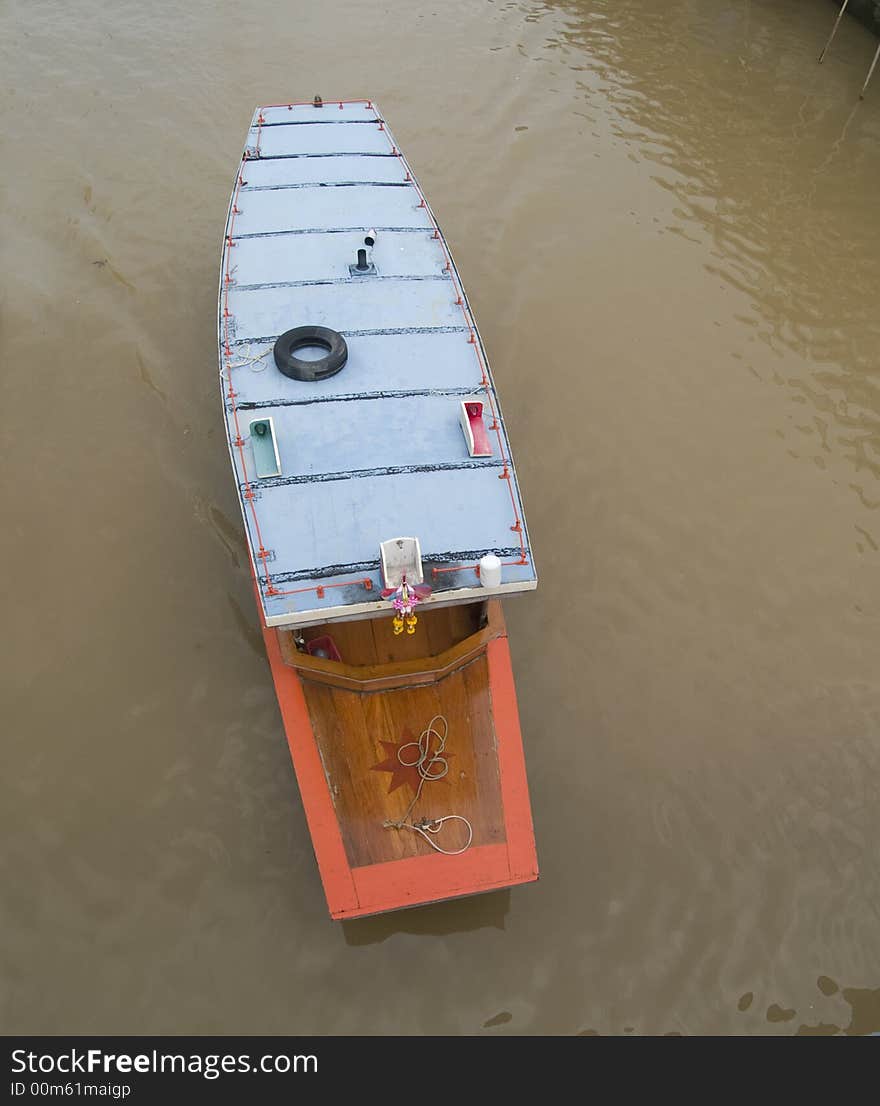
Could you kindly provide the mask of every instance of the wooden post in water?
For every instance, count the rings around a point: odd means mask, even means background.
[[[873,74],[875,68],[880,57],[880,46],[878,46],[860,94],[860,99],[864,99],[865,92]]]
[[[844,0],[839,12],[831,33],[817,61],[821,64],[828,49],[837,31],[842,18],[846,10],[849,0]]]

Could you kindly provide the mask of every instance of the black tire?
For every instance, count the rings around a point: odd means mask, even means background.
[[[287,331],[278,338],[274,348],[274,358],[277,366],[282,373],[290,378],[312,382],[326,379],[341,371],[347,360],[347,345],[343,336],[330,328],[318,326],[302,326]],[[316,360],[304,360],[296,357],[296,351],[307,346],[318,346],[327,350],[326,356]]]

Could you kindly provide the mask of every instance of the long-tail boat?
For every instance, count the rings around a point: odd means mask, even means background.
[[[229,205],[220,275],[218,345],[225,422],[268,659],[330,914],[342,920],[534,881],[538,872],[524,757],[502,598],[536,588],[537,578],[508,438],[486,354],[455,264],[425,196],[378,108],[372,101],[321,101],[260,107],[254,114]]]

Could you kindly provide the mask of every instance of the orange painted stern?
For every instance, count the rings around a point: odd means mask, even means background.
[[[497,601],[486,629],[433,659],[435,680],[405,664],[397,686],[376,686],[381,670],[373,667],[363,689],[345,684],[344,665],[328,660],[292,657],[276,629],[263,626],[263,635],[302,801],[331,917],[349,919],[485,892],[537,880],[538,867],[520,724],[506,627]],[[384,768],[389,746],[414,736],[433,714],[446,710],[450,722],[449,752],[452,782],[429,783],[424,791],[424,813],[433,817],[463,809],[473,821],[472,846],[455,856],[437,853],[418,834],[384,827],[382,817],[397,816],[412,793]]]

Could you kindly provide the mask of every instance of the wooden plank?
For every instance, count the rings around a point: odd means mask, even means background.
[[[475,741],[473,747],[474,758],[473,771],[477,789],[476,802],[480,810],[490,811],[502,810],[502,820],[485,826],[483,839],[496,843],[505,841],[506,831],[504,825],[507,817],[503,804],[497,746],[498,742],[491,697],[488,684],[488,661],[485,666],[474,664],[463,669],[461,673],[465,686],[465,693],[459,701],[460,708],[466,708],[467,715],[459,719],[451,712],[449,716],[450,728],[460,726],[463,732],[468,725],[473,733],[480,735],[481,740]]]
[[[472,603],[419,611],[419,622],[413,635],[393,633],[391,616],[367,620],[322,624],[302,629],[302,635],[306,643],[326,635],[332,637],[345,665],[356,667],[401,663],[440,655],[479,631],[479,618],[482,604]],[[291,631],[279,630],[285,661],[295,665],[304,654],[297,654]]]
[[[418,786],[418,775],[400,765],[397,750],[404,743],[416,741],[435,715],[445,716],[449,725],[446,751],[450,771],[444,779],[426,783],[408,821],[454,814],[467,818],[473,829],[473,846],[503,843],[505,832],[495,734],[490,708],[487,660],[484,655],[439,683],[425,688],[404,688],[371,696],[307,682],[303,685],[314,734],[326,772],[349,863],[352,868],[431,853],[431,846],[418,834],[408,829],[387,828],[383,822],[402,820]],[[449,850],[459,848],[467,841],[466,828],[459,822],[447,823],[438,843]],[[416,759],[419,750],[408,749],[403,759]]]
[[[479,618],[482,604],[472,603],[451,606],[428,612],[435,617],[425,619],[425,626],[430,655],[435,656],[440,655],[457,643],[471,636],[480,629]]]
[[[429,619],[427,614],[423,614],[419,618],[415,633],[411,635],[404,632],[399,635],[393,633],[391,617],[371,620],[374,642],[374,649],[378,664],[393,664],[425,659],[430,653],[427,639],[426,626],[433,618]],[[435,617],[443,612],[431,612]]]
[[[375,691],[410,685],[422,685],[444,678],[454,669],[469,661],[481,651],[489,640],[507,632],[499,601],[493,601],[489,603],[489,616],[486,626],[461,640],[436,657],[424,657],[382,664],[353,665],[340,663],[298,652],[287,652],[288,662],[307,679],[353,690]],[[470,618],[478,618],[475,612]]]

